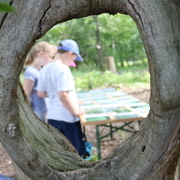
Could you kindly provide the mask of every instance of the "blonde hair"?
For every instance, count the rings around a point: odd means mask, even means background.
[[[55,52],[57,51],[57,47],[56,49],[55,46],[52,45],[47,42],[43,41],[41,42],[39,42],[34,45],[31,49],[25,60],[25,65],[27,66],[33,63],[34,60],[38,53],[39,52],[49,52],[53,51]]]

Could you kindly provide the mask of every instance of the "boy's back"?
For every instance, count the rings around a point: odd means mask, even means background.
[[[63,105],[59,98],[58,93],[60,91],[68,91],[69,94],[76,106],[78,106],[77,98],[74,87],[74,81],[71,73],[69,67],[60,62],[50,62],[45,66],[41,69],[38,85],[38,89],[47,93],[49,100],[49,105],[47,117],[48,119],[52,119],[63,120],[67,122],[75,122],[79,119],[77,117],[72,115]]]

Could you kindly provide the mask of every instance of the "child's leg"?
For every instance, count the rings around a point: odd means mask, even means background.
[[[64,122],[63,134],[69,139],[78,152],[80,156],[89,156],[89,154],[86,150],[85,145],[84,136],[82,132],[80,121],[73,123],[68,123]]]

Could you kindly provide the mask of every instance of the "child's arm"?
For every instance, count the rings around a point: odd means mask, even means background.
[[[61,101],[65,107],[69,110],[72,115],[79,116],[85,113],[84,112],[84,111],[78,107],[75,107],[68,93],[68,91],[61,91],[57,93],[59,94],[58,95]]]
[[[38,97],[43,98],[44,98],[48,97],[47,93],[43,91],[37,91],[37,93]]]
[[[23,88],[27,96],[29,103],[30,101],[30,97],[33,89],[34,83],[35,82],[29,79],[24,79]]]

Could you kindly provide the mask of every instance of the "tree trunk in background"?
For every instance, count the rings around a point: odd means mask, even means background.
[[[111,57],[107,57],[105,58],[106,66],[107,70],[108,70],[114,73],[115,74],[117,74],[115,61],[113,56],[109,56]]]
[[[97,29],[96,30],[96,39],[97,37],[96,42],[97,40],[96,47],[98,55],[98,63],[100,71],[105,71],[105,65],[104,60],[102,54],[102,49],[101,38],[100,27],[98,19],[98,16],[94,16],[94,18],[96,25]]]
[[[13,0],[12,5],[18,10],[14,13],[7,14],[3,13],[0,14],[0,50],[0,124],[0,140],[8,153],[22,171],[33,180],[74,180],[78,179],[85,180],[89,179],[100,180],[124,179],[129,180],[143,179],[148,180],[173,180],[176,167],[178,163],[180,148],[180,85],[179,81],[180,73],[180,23],[179,19],[180,15],[180,1],[178,0],[114,0],[81,0],[77,1],[57,0],[45,0],[41,1],[37,0]],[[56,24],[70,19],[77,18],[104,13],[116,14],[117,12],[130,15],[136,23],[140,32],[148,58],[151,78],[151,86],[150,111],[148,116],[141,124],[140,130],[129,139],[118,146],[112,152],[106,159],[93,163],[87,162],[80,158],[73,147],[63,135],[54,128],[38,120],[26,100],[21,88],[18,84],[19,80],[19,75],[23,66],[25,57],[29,49],[37,39],[47,32],[47,31]]]

